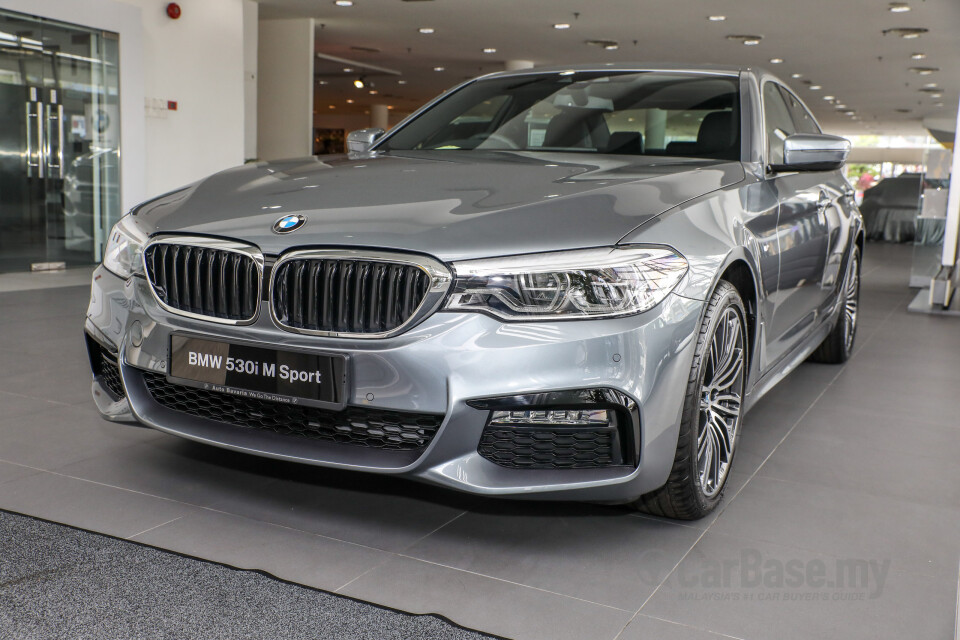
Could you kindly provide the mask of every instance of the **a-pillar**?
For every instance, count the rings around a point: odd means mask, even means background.
[[[312,155],[313,148],[313,99],[314,41],[315,27],[313,18],[300,19],[263,20],[259,21],[258,42],[258,84],[257,89],[258,157],[265,160]]]
[[[370,127],[375,128],[380,128],[386,130],[389,128],[389,113],[388,106],[383,104],[373,104],[370,109]]]

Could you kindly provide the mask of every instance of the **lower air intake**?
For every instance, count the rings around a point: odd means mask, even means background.
[[[144,372],[143,377],[150,394],[157,403],[172,410],[242,428],[270,432],[281,435],[327,441],[378,449],[412,451],[425,449],[436,434],[443,420],[444,415],[380,410],[360,407],[347,407],[343,412],[246,398],[170,383],[163,374]]]

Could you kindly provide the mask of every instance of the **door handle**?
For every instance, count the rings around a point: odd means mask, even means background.
[[[63,162],[64,154],[63,145],[64,137],[63,106],[60,104],[48,104],[46,107],[46,119],[50,127],[52,137],[54,129],[56,130],[57,142],[56,151],[52,152],[50,141],[47,141],[47,165],[51,177],[63,179]],[[54,158],[56,158],[56,164],[54,164]]]
[[[829,196],[825,191],[821,191],[817,203],[817,213],[818,221],[822,224],[826,224],[826,209],[831,205],[832,201]]]
[[[26,123],[26,138],[27,178],[34,178],[34,168],[38,176],[42,178],[44,173],[41,159],[43,140],[43,130],[40,105],[39,102],[28,101],[25,103]],[[34,150],[34,141],[36,141],[37,148]],[[36,111],[34,111],[34,105],[36,105]]]

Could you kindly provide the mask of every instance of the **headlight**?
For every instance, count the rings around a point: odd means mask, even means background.
[[[136,227],[131,216],[127,214],[118,221],[111,231],[102,262],[103,266],[120,277],[125,279],[136,273],[142,273],[142,264],[141,257],[143,246],[148,238]]]
[[[628,315],[646,311],[661,302],[679,282],[687,271],[688,264],[684,258],[669,249],[645,246],[632,246],[623,248],[604,248],[512,256],[500,258],[454,262],[456,280],[445,308],[451,310],[485,311],[505,320],[537,320],[602,318]]]

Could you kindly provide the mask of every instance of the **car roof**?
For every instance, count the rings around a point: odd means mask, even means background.
[[[700,73],[711,75],[737,76],[743,73],[758,73],[759,69],[752,67],[706,64],[697,65],[673,63],[616,62],[618,63],[594,63],[567,65],[554,65],[491,73],[483,76],[484,78],[517,76],[546,73],[558,73],[566,71],[592,72],[597,71],[638,71]]]

